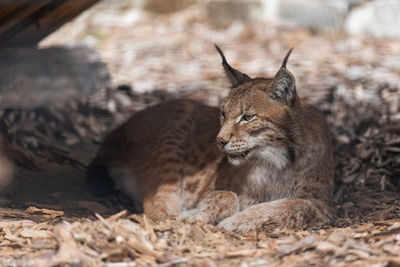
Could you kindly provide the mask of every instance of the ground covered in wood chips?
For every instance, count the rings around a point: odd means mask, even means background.
[[[68,102],[64,107],[47,106],[29,109],[11,108],[1,111],[1,130],[13,147],[18,168],[17,174],[9,189],[0,198],[0,266],[141,266],[146,265],[169,266],[302,266],[306,265],[327,266],[400,266],[400,40],[377,40],[337,35],[316,34],[303,30],[282,28],[264,24],[234,24],[216,27],[203,18],[198,11],[190,9],[170,16],[156,16],[146,15],[124,24],[98,25],[93,14],[87,14],[63,28],[41,44],[42,49],[55,45],[64,45],[82,41],[90,44],[108,66],[113,84],[91,99],[82,98]],[[299,94],[325,113],[334,135],[337,166],[335,176],[336,184],[335,199],[338,210],[338,218],[334,224],[321,229],[295,231],[286,229],[271,233],[252,233],[243,236],[230,233],[212,226],[195,222],[184,222],[174,219],[162,222],[153,222],[140,215],[130,214],[128,200],[122,196],[115,196],[105,199],[94,199],[87,191],[84,180],[85,169],[105,135],[134,112],[166,99],[186,96],[215,106],[228,91],[218,56],[213,47],[214,41],[221,46],[231,64],[251,76],[272,76],[289,47],[295,48],[287,67],[295,74]]]
[[[372,266],[400,266],[399,252],[400,248],[400,222],[391,220],[380,221],[341,228],[329,228],[310,231],[283,230],[278,233],[253,233],[245,236],[233,234],[211,226],[195,222],[184,223],[175,219],[157,223],[150,222],[145,216],[135,215],[126,216],[126,210],[105,219],[99,215],[95,221],[84,219],[72,223],[63,222],[56,225],[44,223],[37,224],[29,220],[22,220],[10,222],[1,222],[2,232],[2,252],[3,258],[1,264],[13,266],[64,266],[65,264],[73,266],[142,266],[146,265],[169,266],[279,266],[283,265],[298,266],[352,266],[366,264]]]

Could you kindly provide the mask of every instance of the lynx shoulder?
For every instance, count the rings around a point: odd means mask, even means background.
[[[335,218],[332,200],[334,163],[331,135],[322,114],[312,106],[302,103],[297,93],[294,75],[286,67],[291,49],[273,78],[252,78],[230,66],[221,50],[216,47],[222,58],[222,65],[232,85],[230,93],[222,102],[219,109],[188,100],[173,100],[156,105],[135,114],[106,138],[97,155],[88,169],[87,182],[95,195],[106,195],[116,188],[131,197],[135,211],[145,213],[154,219],[161,219],[167,216],[189,217],[221,226],[229,230],[243,232],[262,229],[267,231],[283,227],[300,228],[308,226],[313,227],[331,222]]]

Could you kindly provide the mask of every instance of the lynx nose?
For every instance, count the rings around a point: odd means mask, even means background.
[[[216,140],[217,144],[222,148],[226,145],[229,141],[228,141],[221,137],[217,137]]]

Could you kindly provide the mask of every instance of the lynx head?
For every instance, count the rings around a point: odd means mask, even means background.
[[[221,103],[221,128],[216,140],[220,148],[226,154],[230,164],[237,165],[253,160],[260,160],[282,170],[288,163],[296,161],[296,116],[301,110],[301,104],[296,92],[295,78],[286,68],[286,64],[292,49],[290,49],[283,61],[282,65],[273,78],[251,78],[247,75],[233,68],[228,64],[222,51],[216,46],[217,50],[222,58],[222,64],[227,76],[231,83],[232,88],[229,94]]]

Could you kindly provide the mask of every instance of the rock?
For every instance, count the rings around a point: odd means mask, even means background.
[[[167,14],[177,12],[186,8],[195,3],[196,3],[196,0],[167,0],[169,1],[161,0],[123,0],[125,1],[117,0],[103,0],[96,7],[103,12],[92,13],[96,18],[96,23],[104,24],[108,24],[110,23],[119,27],[122,19],[122,24],[126,24],[133,21],[142,16],[141,11],[152,12],[150,13]],[[94,10],[92,9],[90,12]]]
[[[144,10],[156,13],[171,13],[176,12],[183,9],[187,7],[195,2],[195,0],[170,0],[166,1],[164,0],[145,0],[143,4],[143,8]]]
[[[217,1],[207,1],[205,5],[205,10],[208,18],[217,24],[230,23],[233,21],[252,22],[257,21],[267,21],[278,24],[283,24],[298,27],[303,27],[319,31],[336,31],[340,29],[342,25],[349,7],[349,0],[339,0],[335,1],[331,0],[256,0],[247,1],[241,0],[219,0]]]
[[[34,108],[39,106],[56,105],[64,105],[68,100],[85,96],[91,96],[110,86],[110,79],[106,66],[100,59],[96,52],[84,46],[55,47],[39,49],[31,47],[22,47],[5,49],[0,52],[0,108],[20,107],[23,108]]]
[[[348,2],[345,0],[332,1],[326,0],[283,0],[279,2],[279,17],[282,23],[289,24],[299,27],[303,27],[318,31],[339,31],[347,14],[348,6]]]
[[[398,14],[400,13],[400,1],[396,0],[375,0],[373,1],[367,2],[354,8],[347,17],[345,24],[345,29],[348,33],[358,35],[371,35],[375,37],[379,37],[400,38],[400,18]]]
[[[202,4],[207,17],[215,24],[222,24],[226,25],[236,21],[247,23],[250,22],[271,22],[274,24],[296,27],[307,28],[313,31],[332,32],[340,32],[344,30],[351,34],[362,35],[370,35],[378,37],[400,38],[400,32],[400,1],[394,0],[291,0],[218,0],[216,1],[207,1]]]
[[[204,7],[205,12],[207,17],[215,24],[229,24],[235,21],[248,22],[252,21],[263,20],[262,16],[263,8],[263,1],[259,0],[251,0],[247,1],[239,0],[218,0],[214,1],[206,1]]]

